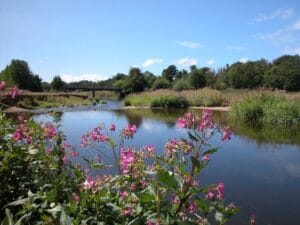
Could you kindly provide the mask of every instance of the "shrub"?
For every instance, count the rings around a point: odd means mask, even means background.
[[[172,108],[186,108],[188,107],[188,103],[186,99],[182,97],[172,96],[162,96],[164,97],[157,98],[152,101],[150,105],[151,107],[155,107]]]
[[[170,87],[171,85],[169,81],[165,78],[164,77],[160,77],[156,79],[153,84],[152,88],[153,90],[160,89],[166,89]]]
[[[188,81],[183,79],[181,79],[177,81],[174,85],[172,89],[176,91],[180,91],[185,90],[192,89],[192,88]]]

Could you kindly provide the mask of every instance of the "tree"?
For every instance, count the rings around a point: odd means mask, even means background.
[[[169,81],[172,82],[178,70],[177,69],[175,65],[171,65],[169,66],[165,69],[163,70],[162,75],[164,77]]]
[[[170,88],[171,85],[169,81],[164,77],[160,77],[156,79],[153,84],[152,88],[153,90],[160,89],[165,89]]]
[[[265,73],[264,80],[265,78],[265,84],[270,87],[275,88],[284,89],[290,91],[295,91],[300,90],[300,57],[299,55],[291,56],[286,55],[280,57],[273,61],[272,67],[268,69]]]
[[[57,91],[58,90],[62,90],[65,84],[64,82],[59,75],[58,75],[54,76],[54,77],[51,83],[51,85],[52,89]]]
[[[140,92],[144,91],[147,86],[147,82],[144,75],[141,72],[139,68],[134,68],[134,67],[130,69],[129,74],[130,84],[131,92]]]
[[[17,59],[13,59],[10,64],[6,66],[4,70],[0,73],[0,79],[6,82],[8,86],[9,85],[11,86],[13,85],[17,85],[20,89],[24,89],[34,91],[41,91],[42,87],[41,86],[41,80],[38,75],[33,75],[33,74],[30,69],[28,64],[26,61]]]
[[[199,69],[195,69],[197,70],[193,70],[189,75],[189,82],[192,87],[196,89],[201,88],[206,86],[206,82],[204,74],[204,71]]]

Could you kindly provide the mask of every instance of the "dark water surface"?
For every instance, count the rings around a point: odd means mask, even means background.
[[[233,202],[242,209],[229,224],[239,225],[248,224],[248,219],[251,214],[256,214],[258,224],[287,225],[300,225],[300,135],[298,130],[271,128],[251,128],[243,126],[234,121],[229,121],[225,112],[216,112],[214,115],[215,121],[221,125],[230,125],[233,129],[233,135],[231,141],[223,143],[218,133],[211,141],[214,145],[222,147],[220,151],[213,156],[201,179],[199,184],[217,183],[221,181],[225,183],[225,199],[227,203]],[[119,128],[125,127],[128,123],[137,125],[138,129],[134,139],[129,141],[126,145],[141,147],[152,143],[158,151],[163,151],[163,146],[168,139],[185,135],[185,131],[176,129],[176,122],[178,117],[183,115],[185,111],[172,111],[141,109],[131,109],[129,110],[97,111],[89,111],[65,112],[55,118],[61,126],[61,130],[66,134],[68,142],[75,146],[79,147],[81,135],[95,127],[101,122],[109,126],[112,122]],[[35,115],[37,121],[53,121],[54,117],[48,114]],[[92,150],[80,149],[82,155],[93,157],[96,153]],[[201,115],[201,111],[193,110],[195,114]]]

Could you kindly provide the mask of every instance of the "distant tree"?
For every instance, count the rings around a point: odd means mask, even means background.
[[[289,91],[296,91],[300,90],[300,56],[298,55],[292,56],[284,55],[274,60],[272,66],[265,73],[265,84],[270,87],[288,90]]]
[[[191,64],[190,69],[191,72],[197,69],[197,66],[196,65],[192,65]]]
[[[153,90],[160,89],[166,89],[171,87],[171,83],[164,77],[158,77],[154,82],[152,88]]]
[[[50,91],[51,89],[51,84],[47,82],[42,82],[41,84],[43,92],[44,91]]]
[[[151,89],[155,80],[156,80],[156,76],[152,73],[148,71],[145,71],[143,74],[145,78],[147,83],[147,87],[146,87],[147,89]]]
[[[178,70],[176,74],[175,75],[175,80],[177,80],[186,79],[188,75],[188,74],[187,70],[183,69],[184,70]]]
[[[206,86],[206,82],[204,74],[204,71],[199,69],[195,69],[197,70],[193,70],[189,75],[189,83],[192,87],[196,89],[201,88]]]
[[[139,68],[134,68],[134,67],[130,69],[129,74],[130,84],[131,88],[131,92],[140,92],[144,91],[147,86],[147,82],[144,75],[141,72]]]
[[[62,90],[65,84],[64,82],[59,75],[58,75],[54,76],[54,77],[51,83],[51,85],[52,89],[58,91],[58,90]]]
[[[185,90],[192,89],[192,87],[188,81],[189,80],[183,79],[179,79],[181,80],[177,80],[173,86],[172,89],[176,91],[180,91]]]
[[[38,75],[33,75],[33,74],[30,69],[28,64],[26,61],[17,59],[13,59],[10,64],[6,66],[4,70],[0,73],[0,79],[5,81],[8,85],[16,85],[21,89],[25,89],[33,91],[41,91],[41,80]]]
[[[165,69],[162,72],[162,76],[166,78],[167,80],[171,82],[173,81],[175,76],[177,72],[178,71],[176,66],[175,65],[171,65],[169,66]]]

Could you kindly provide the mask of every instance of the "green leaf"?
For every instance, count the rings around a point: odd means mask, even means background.
[[[14,225],[13,219],[13,215],[11,213],[9,209],[5,209],[5,215],[6,215],[4,219],[1,223],[1,225]]]
[[[15,224],[16,225],[22,225],[22,223],[23,219],[27,218],[31,216],[32,212],[31,212],[29,213],[28,213],[22,216]]]
[[[197,142],[198,140],[198,138],[194,136],[194,135],[189,132],[188,131],[188,135],[190,139]]]
[[[216,153],[219,149],[220,148],[218,148],[214,148],[210,149],[202,153],[204,154],[201,155],[212,154]]]
[[[193,164],[195,167],[195,172],[196,174],[200,172],[203,167],[199,160],[193,156],[191,156],[191,160]]]
[[[163,184],[169,189],[175,190],[177,186],[177,183],[174,177],[174,175],[170,175],[167,171],[163,170],[160,170],[158,173],[158,177],[159,181]]]
[[[65,212],[64,208],[61,209],[60,224],[63,225],[72,225],[72,223],[71,219]]]
[[[141,192],[143,193],[138,194],[138,196],[141,202],[143,203],[150,202],[154,200],[154,196],[150,193],[146,192]]]
[[[210,209],[209,210],[209,206],[207,206],[207,205],[204,201],[203,199],[197,198],[195,201],[199,209],[200,209],[205,213],[209,213]]]
[[[29,201],[29,198],[23,198],[25,199],[20,199],[7,204],[8,205],[4,206],[4,208],[8,206],[12,206],[23,205],[28,201]]]

